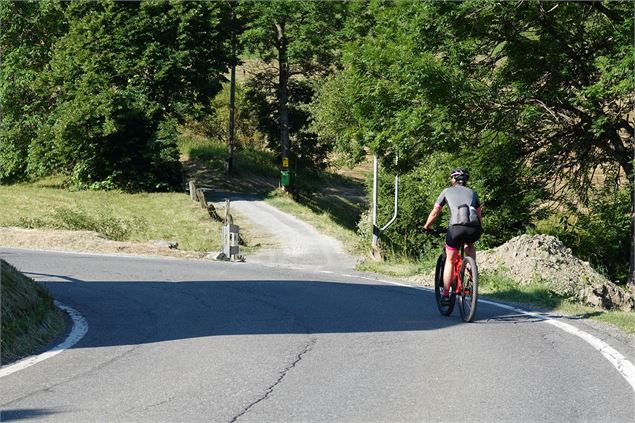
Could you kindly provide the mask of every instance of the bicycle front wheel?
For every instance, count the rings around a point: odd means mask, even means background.
[[[477,308],[478,286],[478,271],[476,263],[474,259],[470,257],[464,257],[460,272],[460,276],[462,284],[462,289],[459,298],[459,311],[464,322],[471,322],[474,318]]]

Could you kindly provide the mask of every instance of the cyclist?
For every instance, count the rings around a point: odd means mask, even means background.
[[[444,287],[441,300],[446,305],[449,301],[449,293],[452,280],[452,266],[457,257],[457,251],[461,245],[465,244],[464,253],[476,260],[476,251],[474,244],[480,237],[482,232],[481,221],[481,206],[476,192],[466,186],[469,179],[469,174],[465,169],[457,168],[451,171],[450,176],[451,186],[442,191],[427,219],[424,230],[429,230],[433,222],[440,216],[442,207],[447,203],[450,211],[449,227],[447,231],[445,248],[446,252],[446,258],[443,277]]]

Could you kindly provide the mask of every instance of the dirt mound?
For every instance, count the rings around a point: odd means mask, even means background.
[[[555,237],[546,235],[523,235],[514,238],[499,247],[479,253],[477,259],[480,270],[499,270],[518,282],[522,284],[539,279],[547,283],[552,291],[557,294],[572,298],[584,304],[595,306],[601,306],[607,309],[617,309],[628,311],[635,309],[635,298],[629,293],[622,289],[594,270],[589,264],[573,256],[570,249]]]

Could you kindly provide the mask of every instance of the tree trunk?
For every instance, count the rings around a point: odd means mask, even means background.
[[[230,93],[229,116],[229,130],[228,151],[228,155],[226,161],[226,173],[229,174],[233,171],[233,165],[235,146],[235,81],[236,59],[236,40],[235,31],[232,29],[231,42],[231,61],[230,84]],[[232,8],[232,25],[234,22],[234,11]]]
[[[277,42],[279,69],[278,94],[279,117],[280,133],[280,138],[282,150],[282,157],[290,158],[291,148],[289,134],[288,98],[288,86],[289,72],[287,50],[287,40],[285,34],[285,24],[276,22],[276,26],[278,35]]]
[[[627,130],[630,128],[621,127],[616,130],[610,130],[609,135],[609,141],[612,147],[614,154],[614,156],[629,179],[629,183],[633,181],[634,172],[633,163],[633,151],[626,146],[619,134],[621,128]]]
[[[629,272],[627,286],[629,287],[631,292],[635,295],[635,190],[632,190],[631,218],[630,233],[630,249]],[[632,182],[633,175],[629,175],[629,178]],[[634,182],[631,187],[635,186]]]

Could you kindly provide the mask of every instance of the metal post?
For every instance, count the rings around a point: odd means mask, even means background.
[[[378,247],[378,243],[379,231],[377,225],[377,208],[378,186],[378,159],[376,153],[373,157],[373,194],[372,217],[372,228],[373,232],[372,245],[373,251]]]
[[[380,229],[377,225],[378,182],[378,162],[377,155],[374,155],[373,172],[373,195],[372,224],[373,236],[371,245],[373,257],[380,259],[382,258],[382,254],[379,248],[379,236],[396,220],[398,211],[398,199],[399,177],[398,173],[395,177],[395,186],[394,191],[395,195],[394,204],[394,210],[393,215],[389,222]],[[397,163],[397,156],[394,161]]]

